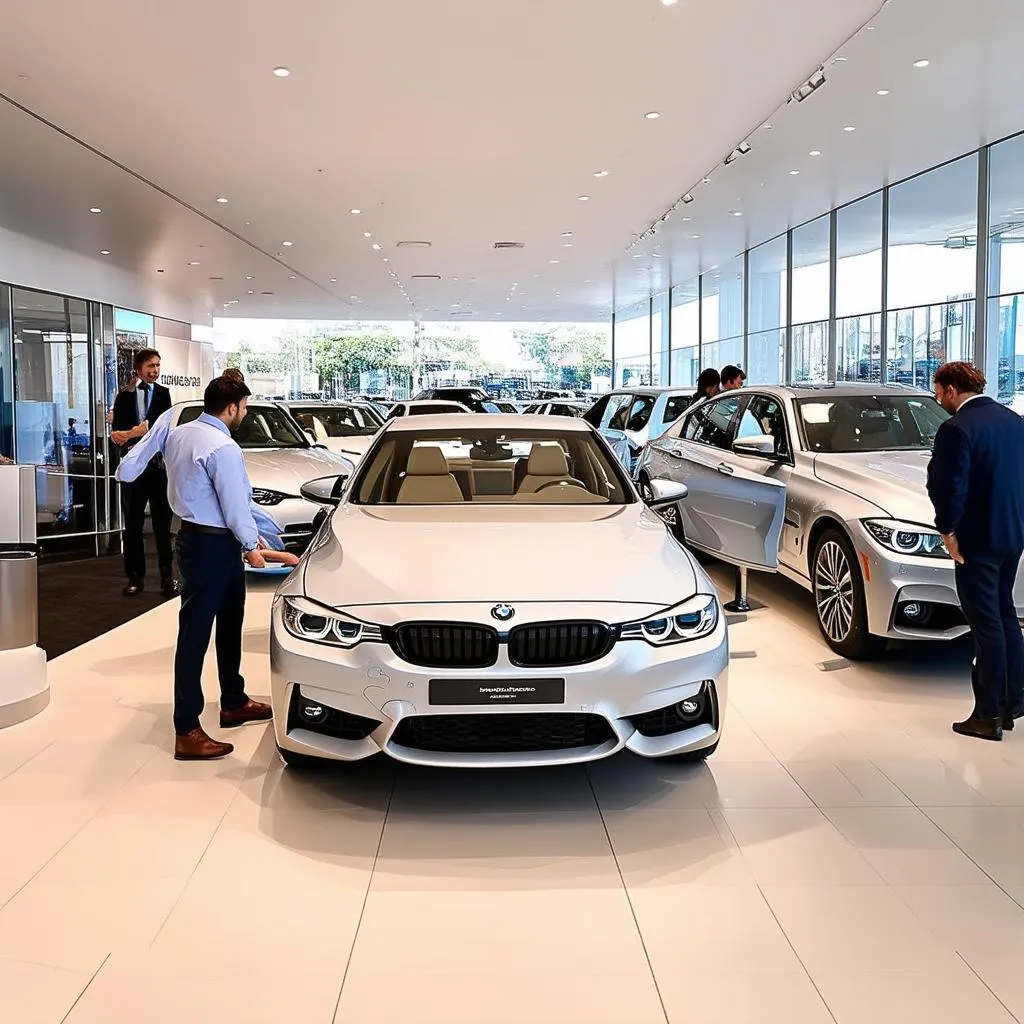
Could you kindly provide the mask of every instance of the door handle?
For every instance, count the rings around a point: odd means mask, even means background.
[[[680,460],[683,460],[685,457],[683,453],[677,449],[672,448],[670,449],[666,449],[667,454],[673,458]]]
[[[726,463],[722,462],[717,467],[718,472],[724,475],[730,475],[730,476],[734,474],[734,470],[731,466]]]

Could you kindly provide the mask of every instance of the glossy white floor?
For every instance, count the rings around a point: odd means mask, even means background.
[[[264,727],[236,733],[237,755],[220,764],[186,765],[171,760],[168,715],[175,607],[166,606],[52,663],[53,706],[41,718],[0,734],[0,1020],[20,1024],[108,1024],[112,1021],[331,1024],[645,1023],[649,1022],[903,1024],[1024,1019],[1024,729],[999,746],[954,738],[948,723],[968,706],[966,649],[916,649],[874,666],[837,667],[819,640],[803,596],[783,582],[766,582],[753,589],[770,607],[733,626],[732,700],[725,741],[708,767],[684,769],[625,756],[584,769],[511,773],[426,772],[372,762],[320,781],[284,773]],[[251,595],[245,667],[254,694],[266,693],[268,591]]]

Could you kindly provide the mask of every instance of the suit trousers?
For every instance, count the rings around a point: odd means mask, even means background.
[[[240,544],[232,534],[215,535],[182,530],[177,537],[177,552],[183,583],[178,635],[174,666],[174,727],[179,736],[196,728],[205,705],[202,683],[202,669],[215,623],[215,642],[222,710],[237,710],[248,701],[241,672],[242,634],[246,591]]]
[[[1014,586],[1022,552],[968,557],[964,565],[956,565],[956,581],[962,609],[973,634],[975,659],[972,675],[976,715],[990,719],[998,718],[1005,710],[1014,711],[1024,707],[1024,640],[1014,603]]]
[[[122,500],[124,513],[123,545],[125,574],[129,581],[141,582],[146,577],[146,564],[144,532],[146,508],[149,504],[161,580],[171,579],[173,575],[173,552],[171,540],[172,511],[168,499],[168,478],[163,466],[158,460],[150,465],[136,481],[122,485]]]

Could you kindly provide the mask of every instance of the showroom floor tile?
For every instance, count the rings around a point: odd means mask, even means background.
[[[902,648],[872,665],[841,665],[820,641],[805,596],[784,581],[756,579],[751,592],[767,606],[732,627],[730,714],[718,753],[704,766],[679,766],[625,756],[583,767],[515,772],[426,771],[376,761],[312,777],[295,776],[279,766],[270,732],[259,726],[235,732],[236,755],[217,764],[183,765],[172,760],[168,717],[176,607],[168,603],[51,663],[52,705],[35,720],[0,734],[0,1020],[28,1024],[86,1024],[119,1020],[324,1024],[689,1024],[861,1024],[1024,1021],[1024,729],[999,744],[971,743],[948,730],[969,704],[967,646]],[[269,590],[250,594],[244,666],[252,693],[266,694]]]

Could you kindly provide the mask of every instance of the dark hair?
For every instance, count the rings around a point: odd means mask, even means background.
[[[236,381],[237,383],[244,384],[245,382],[245,378],[243,373],[238,367],[229,367],[223,371],[222,376],[227,379]]]
[[[720,386],[722,380],[721,376],[717,370],[713,368],[709,368],[702,371],[699,376],[696,385],[698,392],[703,393],[710,388],[716,387]]]
[[[136,351],[134,355],[134,367],[137,371],[146,363],[155,358],[160,359],[160,353],[152,348],[143,348]]]
[[[220,415],[232,404],[240,404],[242,400],[250,396],[251,392],[246,385],[235,380],[223,376],[210,381],[204,393],[204,410],[207,414],[215,416]]]
[[[962,394],[982,394],[986,391],[987,382],[985,376],[975,367],[970,363],[958,361],[946,363],[937,370],[934,376],[934,382],[941,387],[952,387]]]
[[[734,381],[737,379],[744,381],[747,379],[745,372],[739,367],[731,364],[724,367],[721,372],[721,379],[722,383],[726,383]]]

